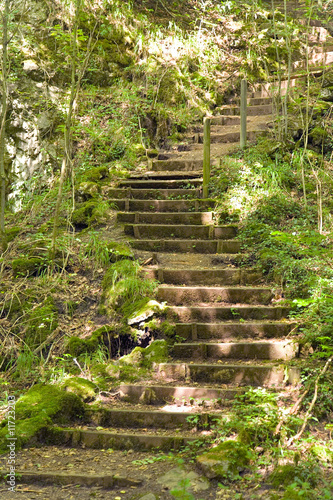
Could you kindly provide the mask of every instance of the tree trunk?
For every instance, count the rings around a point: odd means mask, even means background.
[[[5,213],[6,191],[5,162],[5,149],[6,127],[6,119],[8,100],[8,78],[7,57],[8,35],[8,27],[9,5],[10,0],[5,0],[4,9],[2,15],[2,56],[1,60],[2,68],[2,88],[1,111],[0,134],[0,170],[1,192],[0,215],[0,242],[2,250],[5,251],[6,247],[5,226]]]

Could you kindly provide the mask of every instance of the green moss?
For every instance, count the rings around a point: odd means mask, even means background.
[[[31,311],[28,322],[25,338],[26,344],[31,348],[35,348],[44,342],[47,338],[58,326],[58,311],[54,304],[53,298],[48,298],[44,303]]]
[[[231,440],[227,440],[203,454],[197,457],[198,462],[204,470],[209,471],[209,477],[215,477],[219,479],[223,479],[234,480],[239,476],[239,472],[243,471],[255,457],[255,455],[249,447],[236,441]]]
[[[78,206],[74,211],[72,215],[72,222],[75,227],[80,228],[90,227],[89,226],[93,220],[93,212],[97,207],[98,204],[97,201],[88,201],[78,205]]]
[[[101,344],[104,344],[104,337],[106,341],[107,340],[120,335],[125,335],[130,333],[129,327],[121,325],[114,324],[112,325],[104,325],[93,332],[90,336],[86,338],[82,338],[75,336],[69,338],[66,348],[66,352],[74,356],[78,356],[84,353],[92,353],[96,351]]]
[[[19,227],[14,227],[10,228],[7,228],[5,232],[5,235],[7,243],[8,243],[14,240],[21,230],[21,228]]]
[[[274,487],[278,487],[282,484],[286,486],[291,484],[295,482],[297,478],[303,482],[308,482],[311,487],[315,487],[322,478],[322,471],[320,467],[319,463],[317,459],[310,459],[312,460],[299,462],[297,465],[289,463],[284,465],[278,466],[270,476],[269,480]]]
[[[92,382],[88,380],[81,377],[73,377],[63,382],[65,383],[61,386],[67,391],[75,394],[79,397],[86,402],[91,401],[95,398],[98,387]]]
[[[89,182],[95,183],[105,179],[108,178],[109,172],[107,167],[103,166],[99,167],[94,167],[88,170],[84,173],[84,179]]]
[[[165,362],[168,358],[168,348],[166,340],[154,340],[147,348],[135,347],[130,354],[124,356],[119,360],[121,364],[131,365],[135,365],[140,366],[146,368],[150,368],[153,363]]]
[[[17,401],[15,410],[16,412],[16,418],[15,437],[17,437],[16,445],[16,449],[29,442],[44,428],[55,423],[63,425],[69,424],[74,420],[83,417],[84,413],[84,406],[79,397],[72,393],[61,390],[55,386],[39,384],[34,386],[24,395]],[[3,426],[0,430],[0,451],[4,452],[8,450],[7,445],[8,441],[6,437],[8,432],[6,421],[4,421]]]
[[[123,243],[114,242],[111,242],[107,243],[107,248],[109,252],[110,258],[110,263],[114,263],[120,260],[127,259],[133,260],[134,258],[134,253],[132,249],[130,247]]]
[[[48,262],[45,258],[37,257],[29,257],[23,258],[16,259],[12,261],[12,268],[14,277],[25,276],[36,276],[46,269]]]
[[[86,181],[88,182],[83,182],[78,185],[76,189],[75,195],[76,199],[77,199],[83,202],[88,200],[92,198],[96,198],[100,193],[101,189],[99,185],[97,183],[90,181]]]

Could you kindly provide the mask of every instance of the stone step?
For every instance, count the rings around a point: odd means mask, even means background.
[[[203,167],[203,159],[175,159],[173,160],[152,160],[151,165],[151,169],[155,171],[161,171],[165,170],[167,171],[178,170],[183,170],[187,172],[194,171],[198,171],[198,170],[202,171]]]
[[[213,212],[162,212],[158,213],[148,212],[138,212],[134,213],[126,212],[117,212],[117,222],[124,223],[147,224],[169,224],[176,225],[180,224],[193,225],[205,225],[214,223],[214,216]]]
[[[268,115],[272,114],[272,104],[267,104],[265,105],[255,106],[251,106],[247,108],[247,116],[257,116]],[[239,115],[240,113],[240,107],[236,105],[226,105],[216,109],[217,114],[228,115]]]
[[[154,179],[146,180],[128,179],[119,181],[118,186],[120,188],[143,189],[189,189],[200,187],[202,186],[203,181],[202,177],[195,177],[197,178],[179,179]]]
[[[141,239],[139,240],[131,240],[131,247],[138,250],[144,250],[156,252],[173,252],[188,253],[211,254],[221,254],[225,253],[232,254],[236,254],[240,252],[240,240],[207,240],[185,239],[168,240],[164,239],[148,240]]]
[[[251,270],[230,268],[230,269],[217,268],[213,269],[182,269],[178,268],[174,269],[159,268],[157,269],[144,269],[144,275],[149,279],[155,279],[162,283],[177,285],[181,284],[192,285],[198,284],[205,285],[241,285],[252,284],[259,281],[262,277],[261,273],[256,272]]]
[[[240,342],[198,343],[200,342],[190,343],[176,343],[173,347],[173,357],[180,359],[186,359],[190,358],[195,359],[243,359],[276,360],[289,360],[294,358],[297,354],[298,349],[295,343],[285,341],[264,341]]]
[[[63,489],[67,486],[81,486],[89,488],[94,487],[101,489],[132,488],[136,488],[140,486],[143,481],[129,478],[129,477],[104,473],[99,474],[83,472],[65,471],[42,471],[40,470],[36,471],[24,469],[16,469],[15,474],[20,484],[32,484],[53,485],[62,485],[62,490],[60,494],[65,495],[61,498],[68,498]],[[8,475],[8,470],[4,471],[0,471],[0,478],[6,480]],[[15,490],[17,492],[24,493],[26,489]],[[34,494],[42,492],[35,490]],[[29,496],[31,499],[37,496]],[[58,495],[53,498],[60,498]],[[29,497],[25,496],[26,500]],[[56,495],[55,491],[52,493]],[[26,490],[31,492],[32,490]]]
[[[211,144],[237,142],[240,140],[240,130],[236,130],[232,132],[227,132],[215,133],[212,131],[210,136],[211,140]],[[265,135],[267,132],[266,128],[266,124],[262,129],[252,130],[247,130],[246,136],[249,141],[254,140],[260,136]],[[196,136],[196,139],[199,144],[203,144],[203,134],[198,133]]]
[[[135,404],[145,402],[143,403],[152,405],[157,404],[172,404],[181,405],[188,404],[203,407],[208,407],[215,406],[217,402],[220,405],[226,406],[238,395],[242,393],[242,389],[236,387],[226,388],[222,388],[218,386],[213,387],[197,386],[194,387],[185,385],[181,386],[167,385],[151,385],[121,384],[119,387],[120,397],[127,402]]]
[[[209,225],[205,226],[191,225],[175,225],[171,224],[167,225],[157,224],[151,224],[147,225],[139,224],[124,224],[124,230],[125,234],[139,239],[146,239],[175,238],[211,239],[231,239],[235,237],[237,233],[237,226],[233,225],[217,226]]]
[[[127,198],[143,200],[147,199],[162,200],[182,198],[201,198],[201,193],[200,188],[194,189],[143,189],[139,188],[135,189],[129,188],[110,188],[106,193],[110,198],[115,200]]]
[[[145,171],[140,173],[133,173],[130,178],[124,180],[128,181],[133,180],[133,181],[140,180],[154,180],[158,181],[163,180],[187,180],[192,180],[200,178],[202,179],[202,173],[198,172],[170,171],[160,171],[162,172],[154,171]],[[125,179],[118,179],[119,182]],[[170,152],[169,150],[165,153]]]
[[[157,448],[164,451],[177,450],[189,443],[205,437],[200,434],[193,435],[189,433],[170,434],[157,433],[152,431],[142,432],[126,432],[120,429],[108,430],[94,430],[75,428],[48,427],[43,434],[43,442],[48,445],[62,445],[74,448],[83,447],[87,449],[105,449],[126,450],[130,449],[137,450],[151,450]]]
[[[189,382],[222,384],[242,386],[269,387],[282,387],[286,382],[293,383],[299,381],[299,376],[298,369],[294,367],[287,367],[283,365],[259,364],[252,365],[243,363],[221,363],[160,363],[155,365],[155,376],[156,380],[172,381],[176,380],[180,381],[185,380]]]
[[[199,199],[191,200],[144,200],[124,199],[120,200],[114,199],[109,199],[109,203],[113,206],[116,206],[118,210],[122,211],[137,212],[187,212],[187,211],[191,212],[206,211],[215,207],[216,201],[211,199],[207,200]]]
[[[267,287],[253,287],[227,286],[223,287],[219,286],[178,286],[162,285],[158,288],[157,295],[157,300],[162,301],[166,301],[168,304],[177,305],[218,302],[218,303],[247,304],[269,304],[273,296],[271,289]]]
[[[248,339],[264,338],[268,339],[275,338],[282,338],[288,335],[292,329],[296,327],[296,323],[286,322],[270,322],[266,321],[256,322],[242,322],[232,321],[234,322],[216,323],[178,323],[175,325],[177,335],[185,340],[223,339],[224,341],[249,338]]]
[[[194,427],[191,421],[195,418],[197,424],[197,428],[207,428],[212,421],[213,415],[206,412],[198,412],[194,406],[192,411],[190,406],[187,412],[184,406],[181,411],[175,411],[163,409],[156,410],[152,408],[139,410],[127,407],[122,409],[104,408],[90,410],[88,409],[86,413],[86,417],[90,423],[97,427],[110,428],[140,428],[149,429],[153,428],[172,429],[190,429]]]
[[[218,321],[239,320],[241,321],[246,320],[280,320],[284,318],[288,315],[290,309],[280,306],[241,306],[237,305],[229,306],[209,306],[170,306],[167,310],[167,318],[171,321],[182,322],[186,323],[193,322],[204,322],[213,323]]]

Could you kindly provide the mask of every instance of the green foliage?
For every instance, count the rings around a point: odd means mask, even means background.
[[[75,336],[69,337],[66,348],[66,352],[72,356],[79,356],[84,353],[94,353],[103,342],[104,335],[109,335],[113,336],[117,331],[117,327],[114,325],[104,325],[96,330],[88,337],[82,338]]]
[[[111,265],[105,274],[102,282],[103,294],[102,292],[101,303],[109,312],[113,309],[120,312],[126,312],[127,317],[131,315],[138,307],[137,301],[151,296],[155,291],[157,283],[153,281],[144,279],[140,275],[141,268],[138,262],[127,259],[123,259]]]
[[[58,327],[58,311],[51,296],[44,303],[35,307],[31,312],[29,316],[25,337],[25,343],[31,348],[36,348],[46,341],[47,337]]]
[[[27,276],[29,277],[38,275],[46,271],[49,264],[49,262],[46,258],[38,257],[28,257],[24,258],[19,258],[12,261],[13,276],[17,278]]]

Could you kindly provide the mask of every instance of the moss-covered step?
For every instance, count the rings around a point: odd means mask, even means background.
[[[299,382],[299,370],[294,367],[288,367],[284,365],[261,364],[257,363],[252,365],[239,363],[240,364],[222,363],[194,363],[160,363],[155,365],[155,371],[154,375],[156,380],[172,381],[177,380],[181,381],[185,380],[190,383],[201,383],[230,384],[239,386],[282,387],[286,382],[295,383]]]
[[[285,321],[281,321],[271,322],[267,321],[245,322],[240,322],[236,320],[232,322],[216,323],[176,323],[175,328],[176,334],[187,340],[223,339],[224,341],[249,338],[250,339],[258,339],[265,338],[269,339],[276,338],[282,338],[288,335],[292,329],[296,328],[296,323]]]
[[[135,189],[131,188],[109,188],[105,193],[108,197],[115,200],[128,198],[141,200],[150,199],[164,200],[173,199],[184,198],[193,199],[201,197],[200,188],[185,189],[145,189],[139,188]]]
[[[257,106],[259,107],[264,106],[270,105],[272,110],[273,99],[271,96],[263,97],[249,97],[248,95],[247,99],[247,103],[248,107]],[[237,98],[233,100],[235,104],[239,104],[241,98]]]
[[[220,268],[210,269],[183,269],[177,268],[173,269],[159,268],[157,269],[149,269],[144,271],[146,276],[150,279],[155,279],[162,283],[178,285],[180,284],[193,285],[221,285],[225,286],[232,285],[243,285],[257,283],[261,277],[260,273],[251,270],[231,268],[231,269]]]
[[[182,170],[190,172],[191,171],[202,171],[203,165],[203,159],[198,160],[192,159],[193,160],[179,159],[170,159],[168,160],[153,160],[151,163],[151,169],[154,171],[165,171]]]
[[[166,302],[171,305],[178,305],[198,303],[210,303],[215,302],[219,303],[246,304],[269,304],[273,296],[271,289],[267,287],[263,287],[217,286],[181,286],[161,285],[158,289],[157,296],[157,300]]]
[[[244,306],[234,305],[232,306],[182,306],[170,306],[167,310],[167,317],[169,320],[186,322],[210,322],[233,320],[280,320],[288,315],[289,309],[285,307],[275,306]]]
[[[292,359],[297,356],[298,346],[291,341],[281,340],[279,341],[263,341],[241,342],[230,342],[208,343],[197,342],[189,343],[176,343],[173,347],[173,354],[175,358],[180,359],[249,359],[272,360],[282,360],[284,361]]]
[[[17,482],[21,484],[32,484],[55,485],[79,485],[87,487],[97,487],[105,489],[132,487],[137,487],[141,485],[142,481],[129,478],[125,476],[103,474],[83,473],[68,471],[64,472],[54,471],[33,471],[16,469],[15,473]],[[0,471],[0,478],[5,479],[8,474],[8,470],[4,471]]]
[[[192,225],[176,225],[170,224],[166,225],[158,224],[124,224],[124,230],[125,234],[136,238],[143,239],[173,238],[206,239],[233,239],[237,233],[237,226],[233,225],[217,226],[208,225],[204,226]]]
[[[138,212],[134,213],[128,212],[117,212],[117,222],[124,223],[151,224],[172,224],[200,225],[213,224],[213,212],[162,212],[158,213],[146,212]]]
[[[210,121],[212,126],[216,125],[220,126],[239,125],[240,125],[240,116],[234,115],[218,115],[210,117]]]
[[[124,199],[120,200],[114,199],[109,199],[110,205],[117,208],[119,211],[140,212],[193,212],[206,211],[215,207],[217,201],[210,199],[190,199],[186,200],[182,199],[178,200],[144,200]]]
[[[145,250],[157,252],[171,252],[205,254],[224,254],[222,253],[236,254],[240,252],[240,241],[236,240],[208,240],[186,239],[173,239],[175,240],[160,239],[152,240],[142,239],[132,240],[131,243],[132,248],[139,250]]]
[[[242,389],[238,388],[222,388],[219,386],[213,387],[181,385],[183,386],[166,384],[166,385],[151,384],[147,385],[125,384],[121,384],[119,387],[120,398],[130,403],[140,403],[152,405],[163,404],[174,404],[181,405],[188,404],[202,407],[219,405],[220,406],[228,405],[238,394],[242,393]]]
[[[267,104],[265,105],[261,105],[257,106],[253,105],[247,108],[247,116],[259,116],[268,115],[273,112],[272,111],[272,106],[271,104]],[[219,114],[236,116],[240,114],[240,110],[239,106],[234,105],[230,105],[228,106],[224,106],[215,110],[219,112]]]
[[[192,178],[185,179],[152,179],[148,180],[136,179],[128,179],[119,181],[118,186],[120,188],[126,188],[130,187],[133,189],[185,189],[201,187],[203,182],[203,180],[201,176]]]
[[[164,451],[177,450],[186,445],[196,440],[200,437],[200,439],[205,438],[199,434],[194,435],[189,431],[182,431],[181,433],[173,434],[166,431],[159,433],[152,431],[142,432],[127,432],[120,429],[108,430],[94,430],[74,428],[49,427],[44,433],[43,438],[43,442],[48,445],[62,445],[72,447],[83,447],[89,449],[105,449],[126,450],[130,449],[137,450],[149,450],[157,448]]]
[[[210,136],[211,140],[211,144],[224,143],[232,143],[240,141],[240,133],[239,129],[234,131],[226,132],[216,132],[212,131]],[[246,136],[247,140],[252,141],[256,139],[260,136],[264,135],[266,129],[262,128],[263,129],[247,130]],[[198,134],[197,138],[199,143],[203,143],[203,134]]]
[[[105,428],[109,427],[130,428],[148,428],[179,429],[189,429],[193,428],[192,420],[195,420],[197,428],[207,428],[212,419],[215,414],[210,414],[204,411],[199,413],[192,411],[176,411],[156,410],[152,408],[144,410],[140,410],[128,408],[122,409],[110,409],[102,408],[100,409],[90,409],[86,411],[86,416],[92,425],[100,426]]]

